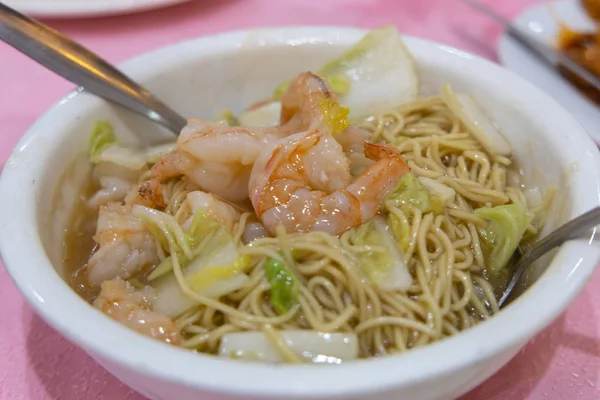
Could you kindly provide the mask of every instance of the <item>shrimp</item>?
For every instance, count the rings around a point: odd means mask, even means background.
[[[359,136],[356,130],[345,129],[349,126],[346,116],[348,111],[339,106],[336,97],[325,80],[309,71],[299,75],[291,84],[282,97],[281,126],[256,128],[219,125],[199,118],[189,120],[179,137],[174,152],[166,156],[153,166],[152,173],[160,181],[174,176],[185,175],[201,189],[233,202],[238,202],[248,198],[248,184],[253,165],[263,148],[280,139],[301,131],[319,129],[340,136],[342,144],[355,147]],[[363,145],[359,140],[358,147]]]
[[[311,72],[305,72],[298,75],[290,84],[281,99],[281,105],[280,124],[296,130],[296,132],[308,130],[312,127],[313,129],[322,128],[325,124],[324,108],[329,100],[337,103],[337,99],[328,82],[319,76]]]
[[[118,277],[102,283],[99,296],[94,301],[92,305],[114,320],[144,335],[172,344],[177,345],[181,340],[181,335],[173,320],[162,314],[151,310],[152,303],[156,297],[153,288],[147,286],[142,289],[137,290],[128,282]]]
[[[147,228],[143,221],[131,215],[131,207],[115,203],[110,203],[100,207],[98,221],[94,240],[98,244],[98,248],[88,261],[87,268],[88,281],[94,285],[99,285],[103,282],[117,277],[128,278],[135,274],[146,270],[160,262],[157,251],[155,239]]]
[[[164,208],[166,205],[164,199],[161,181],[157,178],[152,178],[136,185],[130,190],[125,197],[124,201],[126,205],[130,205],[137,204],[152,208],[159,209]]]
[[[350,125],[346,117],[349,111],[340,106],[337,97],[326,80],[311,72],[306,72],[300,74],[290,85],[282,97],[281,122],[282,127],[288,132],[295,133],[302,131],[320,130],[331,134],[341,145],[345,152],[363,154],[363,144],[370,138],[370,133],[362,129]]]
[[[364,144],[365,155],[376,162],[353,181],[349,171],[349,162],[340,145],[328,134],[318,131],[311,131],[292,135],[277,142],[261,153],[253,168],[249,186],[252,204],[256,212],[269,232],[274,235],[277,226],[281,225],[289,232],[323,231],[334,235],[338,235],[369,220],[377,214],[381,203],[387,194],[409,170],[397,149],[386,145],[369,143]]]
[[[104,176],[98,179],[101,187],[95,194],[88,199],[88,205],[93,208],[97,208],[101,205],[116,202],[122,201],[126,196],[129,191],[131,184],[127,180],[114,176]]]
[[[160,180],[179,175],[184,175],[206,192],[210,192],[232,202],[238,202],[248,198],[247,186],[252,166],[263,146],[281,137],[281,132],[275,128],[224,127],[201,119],[191,119],[181,133],[178,139],[175,151],[159,161],[152,169],[153,175]]]
[[[93,208],[97,208],[101,205],[113,202],[119,202],[123,201],[129,192],[131,187],[138,181],[141,174],[141,171],[134,171],[110,162],[102,162],[94,166],[92,174],[92,180],[100,185],[100,189],[88,199],[88,205]]]

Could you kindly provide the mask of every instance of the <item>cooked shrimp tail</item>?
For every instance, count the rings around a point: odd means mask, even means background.
[[[282,97],[281,102],[282,106],[281,111],[281,125],[288,124],[294,118],[297,129],[307,129],[311,124],[321,122],[323,118],[323,101],[331,99],[337,102],[336,97],[326,80],[311,72],[305,72],[298,75],[292,82]]]

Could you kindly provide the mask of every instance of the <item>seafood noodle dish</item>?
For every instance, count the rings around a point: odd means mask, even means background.
[[[63,259],[69,285],[102,314],[145,336],[193,351],[250,362],[335,364],[405,352],[460,333],[500,312],[497,301],[510,277],[509,259],[535,241],[552,199],[552,189],[525,186],[510,144],[496,123],[471,95],[443,85],[435,96],[420,95],[417,65],[393,26],[373,30],[345,52],[311,71],[300,71],[272,90],[272,94],[235,113],[226,108],[216,116],[191,119],[174,142],[139,149],[120,143],[110,121],[96,121],[90,138],[89,162],[94,166],[67,228]]]

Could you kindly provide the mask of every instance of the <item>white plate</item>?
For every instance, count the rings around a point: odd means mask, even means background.
[[[56,18],[84,18],[123,14],[138,12],[172,5],[189,1],[191,0],[4,0],[5,4],[23,13],[33,17]]]
[[[589,134],[595,142],[600,143],[600,107],[595,105],[554,71],[540,61],[515,41],[503,34],[499,42],[499,56],[502,63],[508,68],[535,84],[556,99],[582,123]],[[558,26],[552,14],[558,15],[561,20],[570,27],[577,30],[588,30],[593,29],[594,25],[576,1],[557,1],[530,8],[513,20],[514,25],[552,47],[558,31]]]

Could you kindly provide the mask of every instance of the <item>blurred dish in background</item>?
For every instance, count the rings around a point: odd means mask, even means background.
[[[554,16],[559,26],[559,31],[556,40],[556,47],[568,57],[595,75],[600,77],[600,31],[597,26],[591,30],[577,30],[562,21],[559,14]],[[582,91],[587,97],[598,105],[600,105],[600,92],[586,83],[580,78],[566,70],[562,69],[561,73]],[[600,0],[582,0],[581,4],[590,19],[597,23],[600,16]]]
[[[597,0],[586,0],[581,2],[571,1],[557,1],[530,8],[515,18],[512,23],[548,46],[560,49],[596,75],[600,75],[600,33],[590,15],[600,16],[600,7]],[[499,42],[499,58],[505,66],[529,80],[547,92],[572,113],[586,129],[588,133],[596,142],[600,144],[600,109],[597,104],[600,104],[600,94],[589,89],[572,77],[568,76],[579,89],[563,79],[539,60],[525,48],[503,33]],[[597,52],[598,56],[592,56]]]
[[[106,16],[113,15],[126,14],[160,8],[189,1],[191,0],[5,0],[4,3],[20,12],[34,17],[43,18],[82,18]]]

